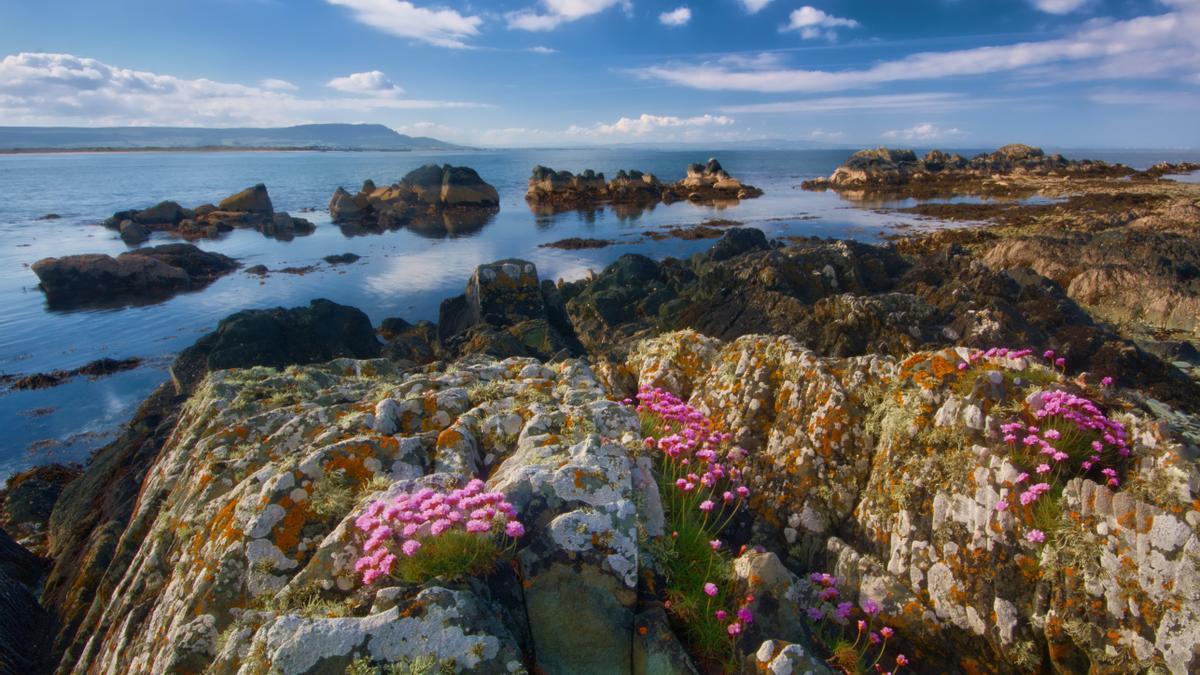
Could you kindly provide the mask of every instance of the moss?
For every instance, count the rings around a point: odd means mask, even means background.
[[[351,481],[343,471],[327,471],[320,478],[313,482],[309,501],[308,510],[316,516],[323,519],[340,518],[350,511],[355,501],[355,491]]]
[[[472,407],[476,407],[485,403],[506,398],[510,395],[504,384],[498,381],[489,381],[475,384],[468,388],[467,393],[469,402]]]

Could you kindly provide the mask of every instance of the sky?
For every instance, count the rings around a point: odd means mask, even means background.
[[[0,0],[0,125],[94,126],[277,126],[316,122],[381,122],[403,133],[486,147],[805,141],[848,147],[871,145],[980,148],[1016,141],[1054,147],[1200,148],[1200,0],[499,0]]]

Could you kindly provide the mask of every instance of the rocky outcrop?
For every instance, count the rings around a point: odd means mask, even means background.
[[[566,171],[557,171],[540,165],[535,167],[529,180],[526,199],[535,210],[590,209],[606,204],[620,205],[625,204],[648,205],[686,200],[703,203],[710,203],[754,198],[762,195],[760,189],[742,183],[728,174],[716,159],[710,159],[706,165],[693,164],[688,167],[686,178],[676,183],[663,183],[653,175],[639,171],[621,171],[610,181],[606,182],[604,174],[589,169],[577,175]]]
[[[30,267],[38,277],[48,303],[52,308],[71,308],[86,305],[124,304],[160,301],[181,291],[198,290],[239,267],[237,262],[222,254],[203,251],[190,244],[168,244],[120,254],[115,258],[100,253],[41,259]]]
[[[30,469],[9,477],[0,493],[0,525],[24,547],[36,554],[45,556],[47,549],[46,530],[54,506],[66,485],[79,477],[81,473],[80,467],[72,465],[52,464]]]
[[[367,316],[358,310],[319,299],[308,308],[243,311],[223,321],[216,330],[180,355],[171,367],[171,381],[159,387],[140,407],[117,439],[94,454],[80,477],[66,486],[54,506],[48,527],[49,555],[54,561],[41,598],[59,624],[53,655],[70,667],[99,620],[96,598],[109,598],[117,581],[133,562],[147,523],[130,523],[135,502],[151,509],[163,496],[141,492],[143,481],[176,426],[182,404],[212,368],[250,367],[264,363],[281,367],[294,363],[309,363],[342,356],[369,358],[380,352]]]
[[[118,231],[125,242],[132,246],[145,242],[153,232],[161,231],[190,240],[219,237],[222,233],[241,228],[253,228],[270,237],[287,240],[312,233],[316,228],[310,221],[292,216],[285,212],[275,212],[265,184],[258,184],[223,199],[216,207],[208,203],[192,209],[184,208],[174,201],[165,201],[146,209],[119,211],[102,223],[105,227]]]
[[[834,189],[845,190],[924,192],[946,191],[964,187],[963,183],[975,183],[973,191],[985,191],[989,187],[982,182],[1025,176],[1081,178],[1112,178],[1132,175],[1135,171],[1122,165],[1093,160],[1069,160],[1058,154],[1046,155],[1041,149],[1021,144],[1002,146],[992,153],[981,154],[969,160],[956,154],[933,150],[920,159],[912,150],[897,150],[884,147],[859,151],[836,169],[830,177],[805,181],[801,186],[808,190]]]
[[[334,223],[342,226],[364,228],[374,231],[382,231],[405,227],[428,236],[442,236],[479,229],[490,220],[499,209],[499,198],[496,189],[485,181],[472,168],[429,164],[410,172],[394,185],[378,187],[369,179],[354,196],[340,186],[329,202],[329,210]]]
[[[231,673],[256,668],[287,673],[342,672],[358,659],[383,664],[428,656],[456,672],[524,672],[527,666],[549,672],[623,672],[631,661],[638,564],[638,505],[648,502],[634,487],[630,449],[638,443],[638,421],[629,409],[609,400],[585,364],[572,360],[549,367],[530,359],[495,360],[475,357],[450,369],[434,368],[402,373],[385,360],[345,360],[279,371],[262,368],[220,371],[208,376],[182,410],[174,430],[148,475],[119,547],[129,547],[134,565],[106,572],[112,591],[96,596],[87,636],[59,667],[65,672],[168,672],[183,669]],[[352,522],[367,501],[417,485],[455,485],[477,475],[491,476],[488,484],[517,506],[528,530],[515,557],[516,573],[505,564],[488,577],[447,585],[435,580],[420,587],[392,582],[363,586],[346,548],[354,546]]]
[[[897,357],[820,358],[789,337],[747,336],[726,344],[683,332],[644,343],[630,356],[629,367],[644,385],[679,384],[691,391],[691,403],[719,420],[718,426],[750,451],[756,542],[776,551],[795,569],[827,569],[845,580],[843,599],[878,602],[885,620],[923,653],[922,665],[931,670],[971,670],[982,663],[999,672],[1110,670],[1115,672],[1159,668],[1176,673],[1193,672],[1199,663],[1200,579],[1193,561],[1200,542],[1195,447],[1188,448],[1151,409],[1095,385],[1074,384],[1028,357],[975,360],[963,349],[916,353]],[[1000,426],[1035,393],[1057,387],[1072,389],[1096,398],[1136,441],[1119,487],[1106,486],[1098,473],[1064,477],[1061,499],[1037,513],[1018,504],[1020,455],[1001,438]],[[1037,524],[1049,529],[1043,542],[1024,535]],[[783,652],[778,644],[763,651],[760,661],[771,662]],[[746,576],[771,577],[746,569]],[[1005,498],[1015,506],[997,506]]]

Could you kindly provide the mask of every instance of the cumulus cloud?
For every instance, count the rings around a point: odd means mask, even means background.
[[[431,9],[417,6],[410,2],[398,0],[326,0],[329,4],[348,8],[356,20],[380,31],[401,37],[409,38],[437,46],[451,48],[467,48],[466,40],[478,35],[483,19],[478,16],[464,15],[454,10],[445,8]]]
[[[286,90],[201,79],[190,79],[118,67],[93,59],[66,54],[18,53],[0,59],[0,119],[15,125],[54,125],[112,126],[137,125],[208,126],[271,126],[324,121],[344,121],[348,115],[376,114],[389,111],[450,108],[487,107],[477,103],[449,101],[405,99],[392,96],[352,96],[328,98],[302,98]]]
[[[692,16],[690,8],[683,6],[670,11],[659,14],[659,21],[663,24],[669,26],[681,26],[686,24],[691,20]]]
[[[632,7],[630,0],[541,0],[541,8],[529,8],[504,14],[509,29],[522,30],[534,32],[553,30],[562,24],[572,22],[601,12],[615,6],[620,6],[628,10]]]
[[[286,91],[294,91],[299,89],[295,84],[285,80],[272,78],[268,78],[266,79],[260,80],[259,85],[264,88],[273,90]]]
[[[336,90],[349,93],[390,96],[403,94],[404,90],[390,80],[386,74],[378,70],[364,72],[356,73],[343,77],[334,78],[328,82],[327,86]]]
[[[812,6],[804,6],[791,12],[789,19],[789,23],[781,28],[781,32],[798,31],[803,39],[811,39],[819,37],[824,37],[830,40],[835,40],[837,36],[836,28],[856,28],[860,25],[856,20],[834,16]]]
[[[1032,4],[1041,11],[1048,13],[1060,15],[1072,12],[1080,8],[1086,4],[1089,0],[1031,0]]]
[[[957,128],[944,129],[927,122],[918,124],[906,129],[885,131],[880,137],[888,140],[921,141],[931,141],[958,138],[966,135],[964,131]]]
[[[599,123],[591,127],[572,126],[567,132],[578,135],[622,135],[643,136],[666,128],[689,128],[733,125],[734,119],[721,115],[716,116],[708,114],[692,117],[664,116],[643,114],[635,118],[622,117],[612,124]]]
[[[751,14],[755,14],[770,4],[772,0],[739,0],[744,9]]]
[[[1176,11],[1124,20],[1091,20],[1064,38],[941,52],[924,52],[858,69],[836,71],[789,68],[781,65],[773,68],[748,68],[720,61],[661,64],[633,71],[637,75],[697,89],[767,92],[816,92],[846,90],[890,83],[1037,71],[1038,78],[1107,79],[1128,73],[1127,77],[1193,77],[1200,69],[1200,3],[1195,0],[1163,0]]]

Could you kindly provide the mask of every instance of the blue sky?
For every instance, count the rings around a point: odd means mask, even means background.
[[[0,125],[144,125],[271,126],[309,122],[377,122],[407,133],[484,146],[594,145],[615,143],[740,142],[768,139],[810,140],[849,146],[874,144],[973,147],[1016,141],[1061,147],[1200,147],[1200,0],[508,0],[493,2],[470,0],[0,0]]]

